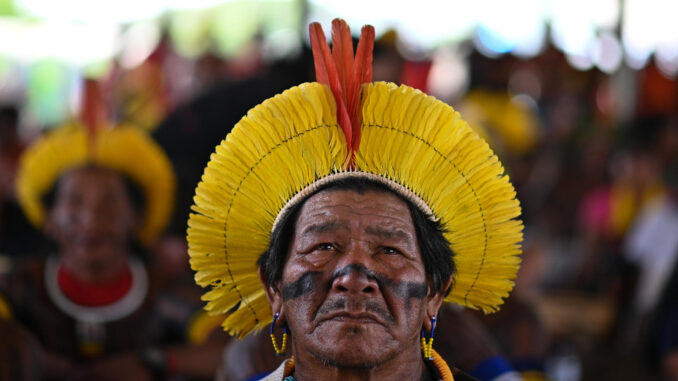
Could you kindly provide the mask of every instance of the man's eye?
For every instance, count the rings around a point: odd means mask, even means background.
[[[334,245],[330,243],[323,243],[316,245],[313,250],[328,251],[334,250]]]
[[[397,249],[392,247],[383,247],[382,250],[382,252],[386,254],[393,255],[401,254],[400,250]]]

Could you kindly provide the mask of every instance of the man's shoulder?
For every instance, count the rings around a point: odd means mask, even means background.
[[[10,259],[2,256],[0,270],[0,291],[9,292],[9,288],[23,286],[28,284],[33,285],[41,284],[44,277],[44,273],[45,259],[41,257],[31,257],[24,259]]]
[[[43,283],[44,263],[44,258],[33,257],[19,260],[8,259],[2,261],[2,271],[0,271],[0,317],[9,318],[18,310],[22,310],[26,303],[36,303],[37,295],[42,287]]]

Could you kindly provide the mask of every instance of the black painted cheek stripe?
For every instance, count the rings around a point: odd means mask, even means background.
[[[402,282],[394,280],[386,275],[374,272],[359,264],[350,264],[345,267],[334,272],[331,283],[337,278],[348,274],[352,271],[356,271],[362,274],[368,278],[376,281],[380,287],[389,289],[395,294],[405,299],[415,298],[420,299],[425,298],[428,292],[428,288],[426,283],[410,282]],[[282,291],[283,300],[289,300],[298,298],[311,292],[317,285],[317,277],[322,273],[317,271],[307,271],[295,281],[289,284],[283,286]]]
[[[410,282],[403,282],[397,281],[384,274],[377,273],[368,269],[364,265],[358,264],[350,264],[337,271],[333,274],[333,280],[338,277],[346,275],[351,271],[356,271],[365,275],[369,279],[374,279],[383,289],[383,287],[391,289],[394,293],[402,298],[407,299],[413,298],[422,299],[426,297],[428,293],[428,287],[426,283]]]
[[[315,288],[316,282],[316,278],[322,273],[315,271],[307,271],[299,278],[295,281],[289,284],[283,286],[282,291],[282,296],[283,300],[289,300],[297,298],[307,294],[311,292]]]

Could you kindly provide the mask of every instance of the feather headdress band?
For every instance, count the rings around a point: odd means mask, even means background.
[[[273,318],[257,273],[257,258],[267,250],[271,232],[277,220],[292,205],[306,198],[321,184],[339,177],[369,177],[388,184],[391,190],[411,200],[446,229],[445,236],[451,244],[456,270],[454,285],[446,300],[488,312],[497,310],[511,289],[520,261],[522,230],[519,202],[502,166],[485,141],[478,137],[451,107],[415,89],[390,83],[371,83],[371,54],[374,32],[370,26],[363,28],[355,59],[349,29],[343,21],[333,21],[333,51],[329,48],[319,24],[311,24],[310,29],[318,82],[301,84],[269,99],[249,111],[216,148],[197,187],[188,232],[190,261],[198,284],[211,289],[203,296],[207,310],[215,314],[229,313],[223,324],[226,330],[241,337],[256,329],[264,328]]]

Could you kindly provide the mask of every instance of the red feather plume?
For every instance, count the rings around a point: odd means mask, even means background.
[[[100,83],[92,79],[86,79],[84,83],[82,107],[80,119],[83,124],[88,137],[88,141],[87,150],[90,157],[94,155],[94,146],[99,129],[104,125],[107,119],[107,112],[103,92]]]
[[[331,53],[324,32],[319,23],[312,23],[309,27],[311,43],[314,58],[317,82],[329,85],[335,99],[337,107],[337,118],[346,139],[348,150],[347,166],[354,169],[354,156],[359,147],[361,122],[360,113],[360,88],[363,83],[372,82],[372,55],[374,40],[374,27],[365,25],[362,29],[357,51],[354,57],[353,44],[350,29],[345,21],[340,19],[335,19],[332,23],[332,39],[333,45]]]

